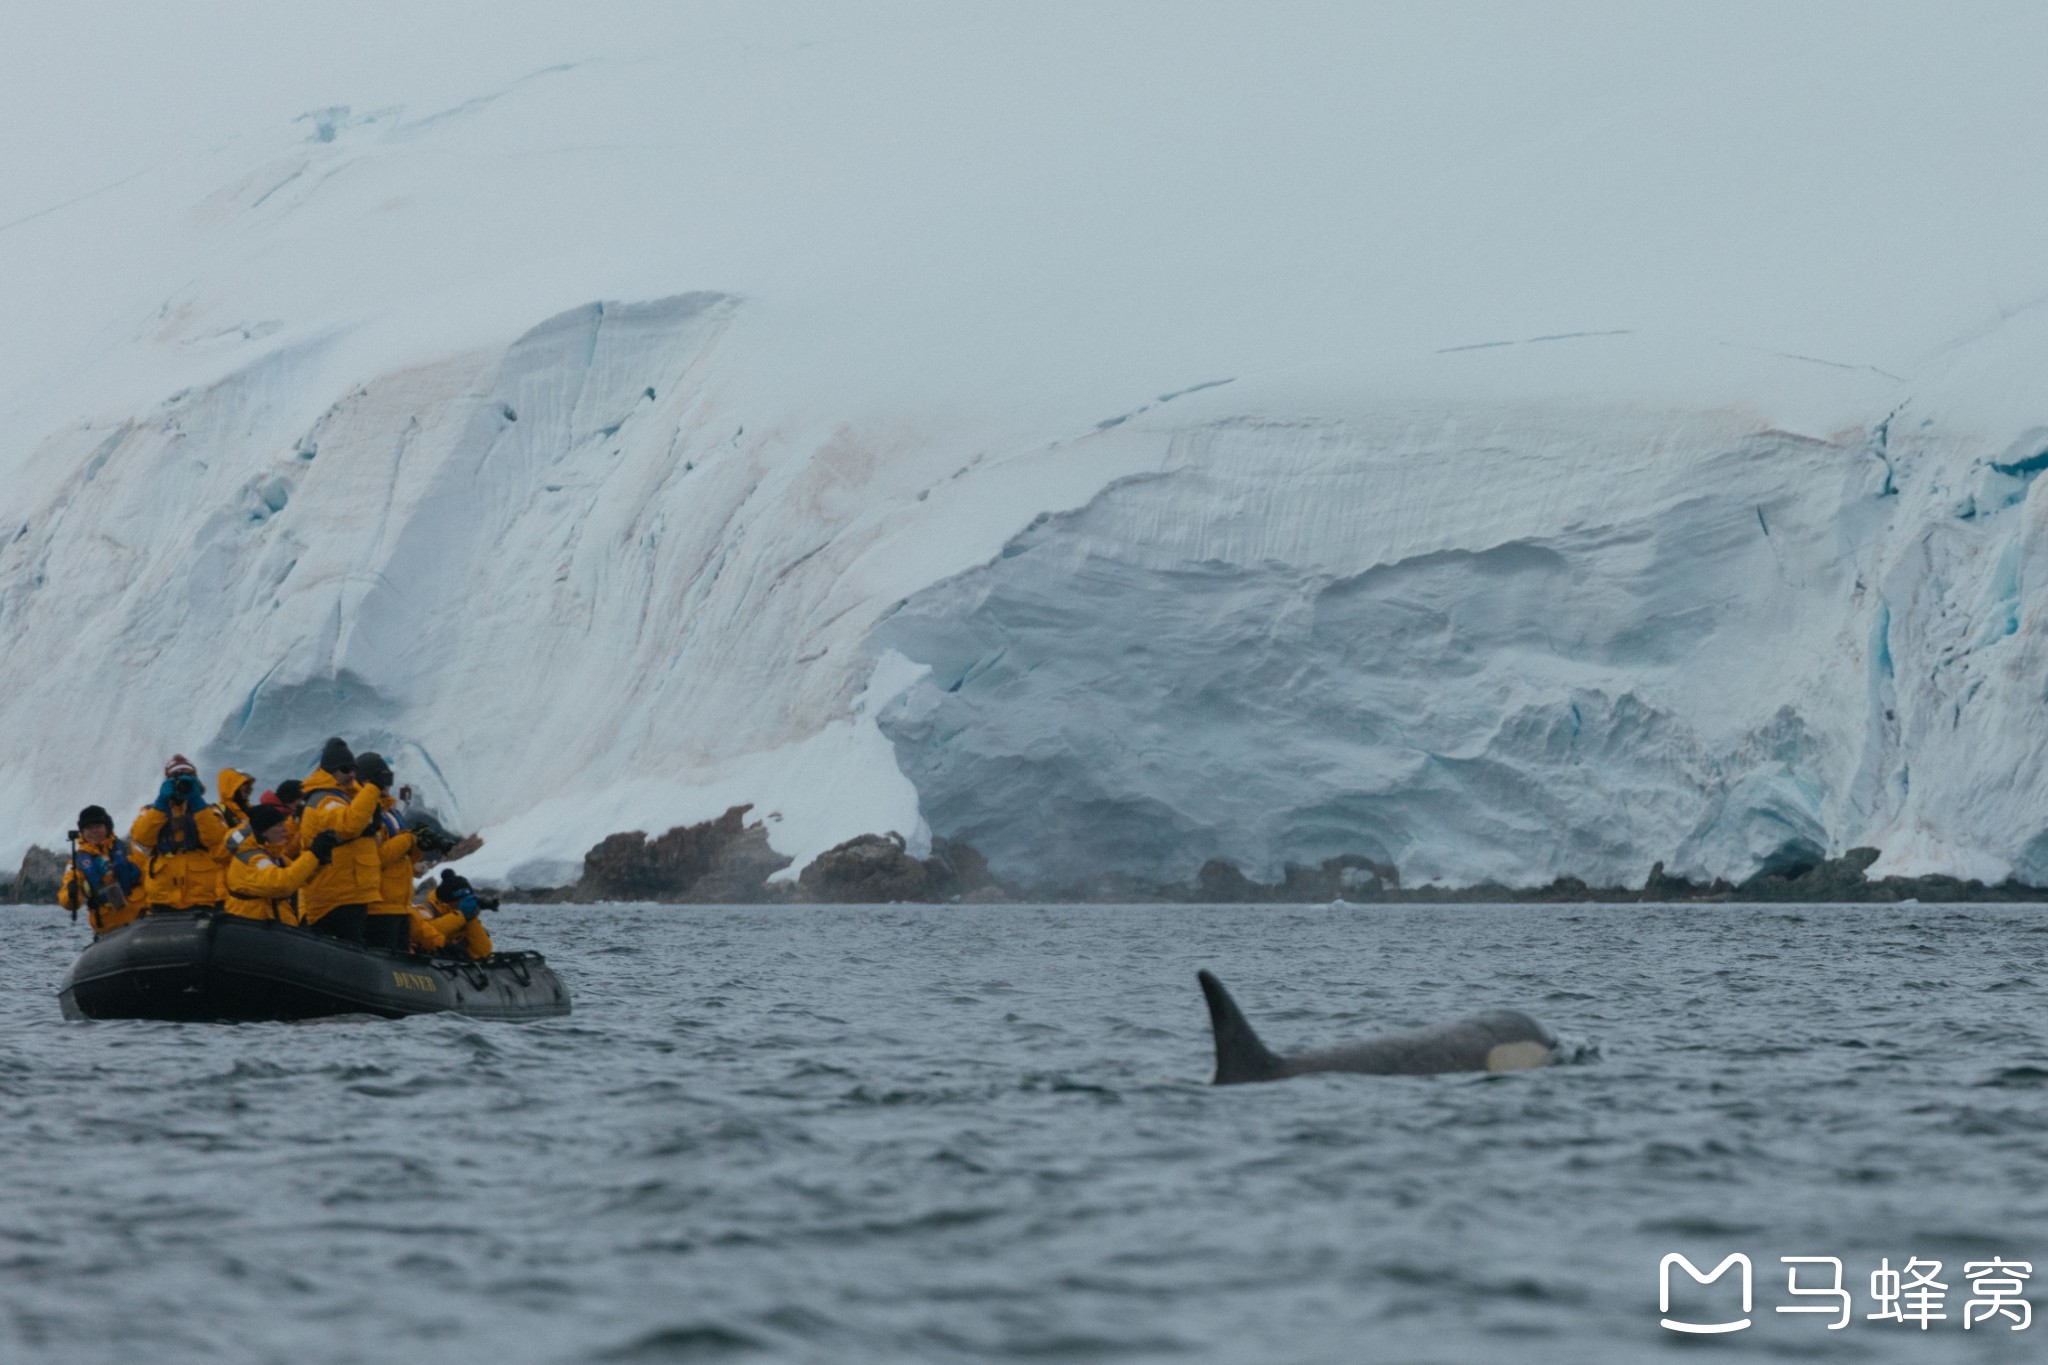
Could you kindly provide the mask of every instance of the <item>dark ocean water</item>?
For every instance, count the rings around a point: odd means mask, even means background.
[[[0,1362],[1162,1361],[2014,1360],[2048,1355],[2048,1324],[1962,1327],[1965,1262],[2000,1256],[2036,1264],[2048,1306],[2048,913],[2010,907],[513,908],[494,924],[500,943],[544,949],[576,994],[573,1018],[522,1027],[444,1019],[239,1027],[61,1021],[52,992],[80,937],[54,910],[0,911],[10,973],[0,1008]],[[1504,1004],[1529,1009],[1588,1056],[1580,1065],[1503,1076],[1311,1078],[1214,1090],[1198,966],[1218,971],[1271,1045],[1290,1050]],[[1743,1251],[1756,1265],[1754,1326],[1721,1339],[1682,1339],[1658,1327],[1657,1263],[1676,1250],[1703,1267]],[[1872,1268],[1941,1259],[1948,1317],[1926,1330],[1866,1320]],[[1783,1315],[1786,1254],[1842,1257],[1855,1320]],[[1733,1271],[1718,1299],[1681,1294],[1673,1310],[1734,1317]]]

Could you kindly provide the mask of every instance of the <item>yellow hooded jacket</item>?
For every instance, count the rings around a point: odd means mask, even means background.
[[[222,879],[220,894],[215,898],[224,901],[228,893],[226,878],[228,866],[250,835],[246,808],[235,799],[243,791],[254,787],[254,777],[237,769],[225,767],[218,771],[216,789],[221,798],[213,807],[229,833],[219,864]]]
[[[381,792],[368,784],[359,784],[352,793],[343,789],[339,780],[323,769],[316,769],[304,782],[306,800],[297,835],[302,846],[309,847],[319,834],[333,830],[339,841],[328,865],[316,873],[300,894],[300,912],[303,923],[316,923],[336,906],[355,904],[373,906],[381,898],[382,866],[372,824],[378,812]]]
[[[185,909],[218,903],[221,895],[220,861],[226,848],[227,830],[218,813],[210,805],[188,813],[183,802],[172,802],[169,815],[153,806],[143,808],[131,829],[130,841],[138,858],[145,858],[143,893],[151,909]]]
[[[286,816],[284,826],[286,833],[284,855],[289,858],[296,858],[301,852],[305,851],[300,838],[300,816],[294,813]]]
[[[252,775],[230,767],[224,767],[218,771],[216,790],[221,796],[216,808],[230,829],[246,828],[247,816],[244,804],[236,799],[255,786]]]
[[[293,897],[320,869],[319,861],[310,853],[303,853],[287,865],[279,863],[269,848],[253,841],[236,852],[229,864],[226,876],[228,896],[224,906],[229,914],[254,919],[274,919],[291,926],[300,923]]]
[[[415,952],[452,956],[487,957],[493,952],[493,943],[479,916],[474,918],[466,917],[460,909],[442,900],[438,891],[430,892],[425,907],[415,911],[412,927],[412,945]]]
[[[416,849],[415,834],[403,828],[396,814],[397,799],[387,793],[381,797],[379,813],[375,822],[381,868],[380,893],[369,912],[374,915],[408,915],[412,913],[413,860]]]

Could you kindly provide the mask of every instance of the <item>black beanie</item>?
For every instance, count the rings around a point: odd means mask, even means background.
[[[323,747],[320,758],[320,767],[331,774],[354,773],[356,766],[355,758],[348,744],[339,737],[328,739]]]
[[[279,800],[287,805],[300,799],[303,791],[303,784],[297,779],[287,779],[279,784],[275,790],[275,794]]]
[[[285,813],[277,807],[260,804],[251,808],[249,812],[249,824],[252,831],[259,839],[268,831],[286,819]]]
[[[440,876],[439,892],[446,898],[451,900],[464,892],[474,890],[470,882],[452,869],[445,869]]]
[[[101,825],[111,829],[114,823],[108,812],[98,805],[89,805],[78,812],[77,827],[81,830],[93,825]]]
[[[373,785],[388,787],[394,781],[394,775],[389,765],[382,756],[372,751],[367,751],[356,758],[356,770],[361,779]]]

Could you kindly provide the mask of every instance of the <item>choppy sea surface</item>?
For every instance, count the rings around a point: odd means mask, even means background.
[[[1664,1358],[2004,1361],[2048,1355],[2048,1323],[1963,1322],[1970,1261],[2030,1261],[2048,1307],[2048,914],[2029,907],[699,907],[508,907],[493,924],[500,944],[543,949],[575,993],[572,1018],[526,1026],[434,1019],[242,1026],[63,1022],[53,994],[81,935],[54,910],[0,910],[0,1360],[11,1362],[1045,1362],[1635,1361]],[[1195,969],[1220,974],[1271,1046],[1292,1051],[1504,1004],[1529,1009],[1564,1036],[1579,1063],[1528,1073],[1411,1078],[1328,1076],[1218,1089]],[[1750,1328],[1709,1339],[1659,1327],[1658,1262],[1673,1251],[1705,1269],[1739,1251],[1755,1266]],[[1878,1262],[1941,1261],[1943,1319],[1920,1326],[1866,1318]],[[1840,1257],[1854,1320],[1791,1313],[1783,1255]],[[1736,1320],[1739,1267],[1705,1291],[1679,1277],[1673,1320]],[[1825,1264],[1800,1268],[1802,1287],[1833,1282]]]

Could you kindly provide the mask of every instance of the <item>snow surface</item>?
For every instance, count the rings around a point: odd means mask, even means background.
[[[962,835],[1026,880],[1114,869],[1177,879],[1217,855],[1258,876],[1348,850],[1392,858],[1410,881],[1746,873],[1769,860],[1877,843],[1886,870],[2048,878],[2039,480],[2048,462],[2048,185],[2035,175],[2048,134],[2028,103],[2048,12],[1875,6],[889,6],[437,4],[16,7],[0,28],[0,640],[0,858],[54,839],[83,802],[139,803],[172,748],[285,777],[335,731],[384,750],[436,809],[487,834],[478,872],[516,881],[562,878],[604,833],[704,819],[746,800],[795,864],[858,832]]]

